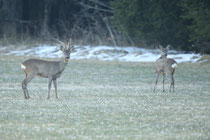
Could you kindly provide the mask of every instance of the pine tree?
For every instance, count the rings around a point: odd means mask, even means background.
[[[189,41],[191,42],[192,46],[191,46],[193,50],[198,51],[196,52],[206,53],[210,54],[210,0],[192,0],[194,1],[188,0],[184,0],[186,1],[183,1],[182,5],[184,9],[183,19],[187,20],[191,23],[188,24],[188,28],[190,36],[190,37]]]

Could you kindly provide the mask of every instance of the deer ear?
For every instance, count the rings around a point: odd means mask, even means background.
[[[74,50],[74,46],[69,46],[69,50],[71,51]]]
[[[170,49],[170,45],[171,44],[167,45],[166,49],[169,50]]]
[[[61,44],[60,49],[62,51],[64,51],[64,48]]]

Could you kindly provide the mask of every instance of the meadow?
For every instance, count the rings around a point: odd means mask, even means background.
[[[155,80],[154,63],[132,62],[104,61],[92,60],[70,60],[66,68],[61,77],[57,81],[59,99],[55,99],[54,87],[51,88],[51,98],[47,101],[47,90],[48,80],[44,78],[36,77],[28,86],[29,93],[31,98],[25,101],[22,90],[21,85],[25,75],[20,66],[21,62],[30,57],[6,56],[0,55],[0,74],[0,139],[92,139],[106,139],[110,140],[123,139],[179,139],[187,140],[210,139],[210,64],[190,63],[185,63],[179,64],[174,76],[175,78],[175,93],[168,92],[170,79],[166,79],[166,92],[162,92],[162,81],[160,78],[156,92],[152,92]]]

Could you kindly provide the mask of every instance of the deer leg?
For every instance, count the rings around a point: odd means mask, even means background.
[[[164,84],[165,82],[165,74],[163,74],[163,92],[165,92]]]
[[[153,91],[154,92],[155,92],[156,86],[158,82],[159,74],[159,72],[156,77],[156,80],[155,85]]]
[[[22,89],[24,94],[24,98],[27,99],[28,99],[27,95],[28,93],[26,85],[27,75],[26,76],[22,83]]]
[[[48,94],[47,99],[51,98],[50,97],[50,92],[52,81],[52,77],[47,78],[49,79],[48,88]]]
[[[58,98],[57,91],[57,86],[56,79],[53,79],[53,80],[55,91],[56,98]]]
[[[175,81],[173,76],[172,75],[173,83],[173,93],[174,91],[174,87]]]
[[[174,78],[172,74],[171,77],[171,81],[170,88],[169,92],[171,92],[171,88],[173,87],[173,93],[174,91]]]
[[[25,99],[29,99],[30,98],[27,87],[28,83],[35,77],[35,73],[31,73],[33,74],[26,74],[26,76],[23,82],[22,83],[22,88],[24,93],[24,97]]]

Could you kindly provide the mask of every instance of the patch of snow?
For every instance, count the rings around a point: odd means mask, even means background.
[[[29,56],[33,56],[46,57],[53,58],[60,57],[62,54],[61,50],[60,52],[59,49],[58,50],[57,46],[52,46],[44,45],[42,46],[34,47],[30,49],[25,50],[21,50],[11,51],[5,55],[11,55],[24,56],[22,55]]]
[[[0,47],[0,51],[5,50],[6,50],[6,47]]]
[[[71,59],[95,59],[107,61],[111,61],[116,60],[121,61],[142,62],[154,62],[160,57],[161,51],[158,49],[148,49],[133,47],[121,47],[101,46],[95,46],[97,47],[89,46],[85,46],[81,47],[77,46],[74,46],[74,50],[71,54]],[[44,46],[40,46],[25,50],[21,50],[11,51],[6,55],[13,55],[24,56],[22,55],[29,56],[34,56],[45,57],[54,58],[61,57],[62,53],[59,48],[60,47],[54,46],[42,45]],[[201,55],[200,54],[188,53],[181,52],[173,50],[169,50],[168,58],[172,58],[176,60],[178,63],[187,62],[195,62],[200,59]]]

